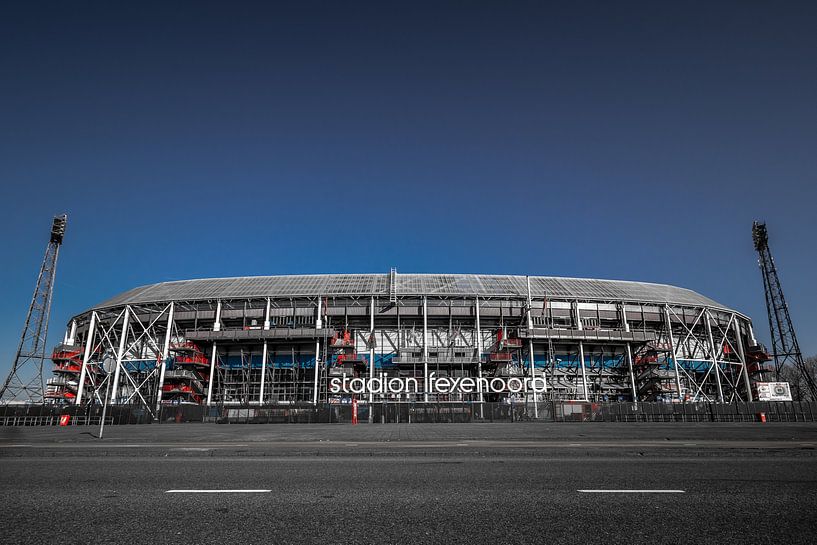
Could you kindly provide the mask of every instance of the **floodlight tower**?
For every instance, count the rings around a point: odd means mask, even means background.
[[[58,253],[64,237],[68,217],[64,214],[53,218],[49,241],[41,267],[31,303],[26,318],[24,327],[11,370],[0,391],[0,404],[7,404],[11,402],[27,402],[40,403],[44,400],[43,363],[46,357],[46,343]]]
[[[793,365],[803,377],[811,394],[812,399],[817,399],[817,386],[805,365],[777,272],[775,264],[768,245],[768,235],[765,223],[754,221],[752,230],[754,245],[759,257],[759,265],[762,273],[775,368],[775,379],[780,381],[780,372],[785,365]]]

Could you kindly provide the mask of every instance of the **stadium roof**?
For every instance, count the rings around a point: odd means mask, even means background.
[[[328,274],[324,275],[295,275],[200,279],[166,282],[138,287],[118,295],[94,307],[98,309],[130,304],[139,304],[172,301],[185,301],[266,297],[332,296],[354,295],[359,296],[375,295],[388,297],[390,274]],[[628,281],[530,276],[531,293],[534,298],[571,299],[598,301],[647,302],[728,309],[724,306],[691,290],[668,285]],[[508,275],[442,274],[396,274],[397,294],[403,296],[417,295],[527,297],[526,277]]]

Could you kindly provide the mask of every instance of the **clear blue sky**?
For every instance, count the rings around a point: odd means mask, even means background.
[[[67,211],[70,225],[60,260],[50,343],[58,342],[68,317],[119,292],[141,284],[196,277],[335,272],[464,272],[561,275],[665,282],[691,288],[753,316],[761,339],[768,341],[761,281],[750,237],[751,220],[764,218],[805,353],[817,353],[815,263],[817,151],[817,2],[546,2],[264,3],[31,2],[5,3],[0,14],[0,233],[4,252],[0,280],[0,371],[4,376],[16,345],[53,214]]]

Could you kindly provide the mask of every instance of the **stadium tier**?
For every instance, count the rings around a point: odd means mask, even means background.
[[[751,399],[752,383],[761,380],[768,355],[755,339],[750,318],[691,290],[667,285],[625,281],[507,275],[399,274],[394,269],[389,273],[250,277],[175,281],[139,287],[113,297],[71,319],[63,343],[54,350],[54,374],[46,397],[56,403],[101,403],[108,396],[112,403],[240,405],[263,404],[373,402],[498,402],[542,400],[639,401],[727,401]],[[386,382],[400,379],[413,387],[404,390],[371,388],[371,378]],[[535,391],[514,387],[532,380],[541,386]],[[366,390],[346,388],[358,378]]]

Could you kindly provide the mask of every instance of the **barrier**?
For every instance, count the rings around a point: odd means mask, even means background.
[[[691,403],[607,403],[547,401],[536,403],[475,403],[461,402],[357,403],[357,419],[361,423],[378,423],[558,422],[758,422],[762,412],[768,422],[817,422],[817,402]],[[114,405],[108,407],[105,423],[110,425],[195,422],[260,424],[285,423],[353,423],[356,411],[351,403],[327,403],[319,404],[299,403],[293,404],[232,406],[164,405],[155,416],[142,405]],[[66,426],[99,425],[103,408],[99,405],[88,407],[46,405],[0,406],[0,426]]]

